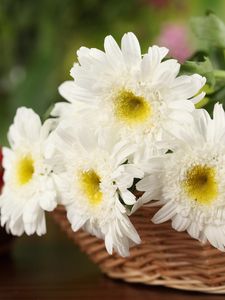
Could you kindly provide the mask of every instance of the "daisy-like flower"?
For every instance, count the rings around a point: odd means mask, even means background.
[[[154,183],[161,190],[160,203],[164,205],[156,214],[153,218],[153,223],[161,223],[172,219],[172,226],[176,231],[186,231],[194,238],[204,242],[208,240],[214,247],[224,251],[225,241],[225,179],[224,175],[225,171],[225,114],[222,105],[216,104],[214,108],[213,120],[205,110],[199,110],[194,113],[194,122],[192,126],[180,128],[174,131],[175,141],[175,148],[172,153],[166,154],[163,160],[158,159],[158,173],[153,172],[147,177],[138,183],[137,188],[150,194]],[[155,160],[155,167],[157,165]]]
[[[127,214],[127,207],[134,205],[136,201],[135,196],[128,190],[132,185],[135,178],[139,178],[143,176],[143,172],[138,169],[133,165],[127,163],[129,156],[135,151],[135,147],[131,145],[127,145],[124,141],[118,141],[116,133],[109,132],[105,137],[98,138],[95,133],[83,126],[81,130],[76,130],[70,127],[58,128],[55,134],[55,145],[58,152],[57,161],[62,163],[61,171],[55,174],[59,192],[61,193],[62,203],[66,206],[67,216],[72,226],[73,231],[77,231],[81,228],[96,236],[105,240],[105,245],[108,253],[112,254],[113,249],[122,256],[129,256],[129,248],[132,244],[136,244],[140,243],[140,239],[134,227],[130,221]]]
[[[1,225],[6,227],[6,229],[15,235],[21,235],[24,231],[29,235],[35,233],[41,235],[46,232],[45,211],[51,211],[57,206],[56,197],[56,192],[54,183],[51,177],[51,166],[44,156],[45,149],[50,128],[50,124],[48,121],[42,126],[40,118],[31,109],[21,108],[17,110],[14,121],[9,130],[8,138],[11,148],[3,148],[4,187],[0,198],[1,220]]]
[[[104,44],[105,52],[95,49],[89,49],[82,46],[77,53],[78,57],[78,63],[75,63],[70,73],[74,80],[65,82],[59,87],[59,92],[71,103],[58,103],[51,114],[65,118],[79,119],[80,116],[88,120],[92,119],[96,120],[97,127],[101,128],[107,126],[117,126],[118,134],[123,138],[142,141],[145,139],[150,141],[160,139],[162,134],[166,130],[170,130],[176,122],[185,122],[191,119],[191,113],[194,109],[194,104],[202,99],[204,93],[195,96],[205,83],[205,78],[195,74],[191,76],[181,76],[177,77],[181,65],[174,59],[164,60],[168,52],[167,48],[155,46],[149,48],[147,53],[142,55],[139,43],[136,37],[133,33],[128,33],[123,36],[120,48],[112,36],[106,36]]]

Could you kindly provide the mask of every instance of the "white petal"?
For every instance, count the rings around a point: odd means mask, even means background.
[[[214,107],[213,114],[213,121],[212,121],[214,124],[214,142],[221,142],[221,140],[225,133],[225,112],[224,112],[222,104],[216,103]]]
[[[193,101],[187,100],[180,100],[178,101],[174,101],[170,103],[169,104],[169,108],[172,109],[180,110],[184,110],[191,113],[192,112],[194,111],[194,106],[192,102]]]
[[[36,231],[38,236],[41,236],[47,233],[45,232],[47,231],[46,228],[45,213],[43,212],[42,211],[39,215],[37,222],[37,226]]]
[[[109,62],[111,62],[115,69],[119,67],[123,67],[124,63],[123,56],[121,51],[118,45],[112,36],[108,36],[105,38],[104,45],[104,46],[107,58],[108,58]]]
[[[201,92],[201,93],[194,97],[190,99],[193,104],[197,104],[199,102],[205,97],[206,93],[205,92]]]
[[[24,226],[26,234],[29,235],[29,236],[34,234],[36,230],[36,224],[34,223],[24,223]]]
[[[136,198],[132,193],[127,190],[125,191],[120,191],[121,196],[124,202],[128,205],[132,205],[136,202]]]
[[[189,124],[193,122],[193,118],[191,114],[190,113],[185,111],[186,110],[176,110],[169,114],[169,118],[172,120],[173,120],[182,124],[186,124],[185,123]]]
[[[194,239],[199,239],[200,231],[200,229],[198,223],[194,222],[192,222],[187,229],[187,231],[191,237],[196,238]]]
[[[35,217],[36,219],[40,210],[41,210],[38,203],[38,198],[33,197],[33,198],[28,200],[23,210],[23,222],[26,223],[33,223],[35,219]]]
[[[105,244],[107,252],[111,255],[112,255],[113,251],[113,243],[112,236],[110,232],[108,232],[105,237]]]
[[[161,84],[164,87],[166,83],[167,85],[172,84],[172,83],[177,75],[178,75],[180,67],[180,65],[176,60],[172,59],[166,61],[161,63],[155,71],[154,74],[153,78],[154,82]]]
[[[61,96],[70,102],[73,103],[76,101],[84,102],[85,104],[85,102],[90,104],[93,97],[88,91],[89,90],[85,90],[80,87],[76,85],[74,81],[66,81],[60,85],[58,89]],[[77,106],[81,104],[78,102]]]
[[[121,142],[116,144],[114,148],[113,149],[111,156],[115,161],[115,165],[119,165],[123,163],[128,159],[130,155],[134,153],[137,148],[136,145],[129,144],[125,141],[123,141]]]
[[[159,65],[161,61],[167,54],[169,50],[167,48],[163,47],[159,47],[154,45],[155,46],[149,47],[148,53],[149,57],[149,58],[151,62],[151,67],[149,67],[153,70]]]
[[[209,225],[205,228],[204,232],[207,238],[210,243],[211,244],[216,248],[217,248],[221,251],[225,251],[224,247],[225,243],[224,229],[225,228],[221,229],[221,226],[213,226]]]
[[[40,117],[32,110],[24,107],[20,107],[17,111],[16,115],[14,119],[14,123],[10,126],[8,137],[10,143],[12,147],[19,145],[23,140],[27,140],[31,142],[32,143],[36,142],[39,138],[41,127],[41,122]]]
[[[204,85],[206,81],[207,80],[203,77],[197,74],[195,74],[190,76],[184,75],[180,76],[175,79],[174,82],[173,87],[172,85],[173,92],[176,92],[179,97],[184,99],[188,99],[194,96],[195,96]]]
[[[144,175],[144,173],[141,169],[137,167],[133,164],[125,164],[124,167],[124,171],[128,174],[134,178],[142,178]]]
[[[22,218],[19,218],[16,222],[12,224],[13,223],[9,222],[6,224],[6,228],[7,232],[11,233],[16,236],[21,236],[24,232],[24,225],[22,221]]]
[[[71,223],[71,227],[74,232],[75,232],[81,228],[85,223],[87,220],[87,219],[85,216],[81,216],[81,215],[77,213],[73,215],[74,216],[69,218]]]
[[[130,212],[128,212],[128,214],[129,216],[133,214],[135,212],[141,207],[147,203],[151,201],[151,197],[149,196],[146,197],[146,199],[143,195],[142,197],[138,198],[136,202],[133,206]],[[146,195],[148,193],[145,193],[145,197]]]
[[[157,224],[165,222],[172,218],[176,213],[176,206],[174,202],[171,201],[166,204],[156,213],[152,219],[153,223]]]
[[[70,112],[72,117],[71,108],[72,110],[71,103],[63,102],[58,102],[60,103],[56,103],[53,108],[51,112],[51,116],[56,117],[64,117],[68,115],[69,115]],[[74,105],[73,108],[74,110]]]
[[[121,48],[124,58],[124,59],[128,66],[130,66],[130,67],[141,62],[141,51],[140,46],[138,40],[134,34],[130,32],[125,34],[124,35],[121,42]]]
[[[40,199],[39,204],[42,209],[46,211],[52,211],[56,208],[57,204],[56,199],[56,192],[54,191],[47,191],[43,193]]]
[[[136,186],[137,190],[142,191],[149,191],[157,189],[161,189],[162,185],[162,182],[159,176],[156,175],[158,174],[153,174],[146,176],[137,183]]]
[[[141,240],[135,228],[129,219],[125,214],[123,217],[123,218],[120,219],[122,227],[121,227],[124,234],[132,241],[136,244],[140,244],[141,242]]]
[[[172,222],[172,226],[175,230],[180,231],[185,231],[188,227],[189,226],[191,221],[187,218],[184,217],[179,214],[178,214],[174,216]]]

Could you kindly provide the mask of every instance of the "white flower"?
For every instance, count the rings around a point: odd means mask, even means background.
[[[47,122],[42,126],[40,118],[31,109],[23,108],[18,109],[13,123],[10,128],[8,136],[11,148],[3,148],[3,166],[5,170],[4,177],[4,186],[2,194],[0,197],[1,219],[1,226],[6,225],[6,229],[15,235],[21,235],[24,231],[29,235],[35,233],[42,236],[46,231],[45,215],[43,211],[52,211],[56,206],[56,193],[54,183],[51,177],[51,167],[44,157],[45,147],[50,128],[50,122]]]
[[[222,105],[216,104],[214,108],[213,120],[205,110],[199,110],[194,113],[194,122],[192,126],[185,126],[173,132],[177,142],[174,146],[173,153],[166,154],[163,160],[158,161],[158,172],[151,172],[150,177],[152,181],[145,178],[138,184],[138,188],[145,191],[150,194],[152,189],[156,186],[161,190],[161,199],[160,203],[164,205],[156,214],[153,218],[153,222],[157,223],[161,223],[172,219],[172,227],[178,231],[182,231],[186,230],[192,237],[204,242],[208,240],[214,247],[224,251],[225,241],[225,140],[225,116]],[[164,168],[161,166],[164,161]]]
[[[57,151],[62,155],[57,157],[57,161],[62,163],[61,172],[55,173],[58,188],[61,193],[61,198],[62,204],[65,204],[68,218],[72,226],[73,232],[82,228],[94,235],[105,240],[105,244],[108,252],[112,255],[113,249],[118,253],[123,256],[129,255],[129,247],[135,243],[140,243],[140,239],[136,231],[128,217],[125,205],[132,205],[136,202],[136,198],[129,190],[133,183],[134,178],[139,178],[143,176],[143,173],[133,165],[126,163],[129,157],[135,150],[134,146],[128,145],[123,141],[117,141],[116,132],[111,132],[103,138],[99,138],[93,130],[87,129],[85,125],[80,129],[68,128],[62,126],[57,129],[55,135],[55,143]],[[124,203],[122,205],[121,198]]]
[[[190,121],[191,117],[191,113],[194,109],[194,103],[202,99],[205,93],[195,96],[205,83],[205,78],[195,74],[191,76],[181,76],[177,77],[180,67],[179,63],[173,59],[163,61],[168,52],[168,49],[155,46],[149,48],[147,54],[141,55],[141,51],[139,43],[137,39],[133,33],[128,33],[123,36],[120,49],[112,36],[106,36],[104,46],[105,52],[95,49],[89,49],[82,46],[78,52],[78,63],[75,63],[71,70],[71,74],[75,81],[64,82],[59,88],[59,92],[71,103],[58,103],[52,113],[64,119],[72,118],[78,120],[81,118],[86,120],[95,119],[97,127],[104,128],[107,126],[116,126],[118,133],[123,138],[129,139],[133,141],[136,140],[141,144],[143,140],[151,142],[162,138],[162,135],[165,131],[172,130],[174,123],[181,123]]]

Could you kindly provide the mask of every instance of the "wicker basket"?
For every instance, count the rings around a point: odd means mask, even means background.
[[[208,245],[203,245],[199,242],[189,237],[187,233],[183,232],[179,233],[172,229],[170,222],[158,225],[156,225],[149,221],[158,208],[152,207],[143,207],[131,216],[131,220],[140,235],[142,240],[141,244],[132,248],[130,257],[126,258],[122,258],[115,254],[111,256],[105,250],[104,242],[96,238],[81,230],[75,233],[71,229],[70,225],[66,218],[66,214],[63,207],[58,207],[53,214],[55,220],[68,235],[91,259],[95,263],[101,268],[102,272],[113,278],[118,278],[130,282],[142,283],[150,285],[163,285],[169,287],[186,290],[200,291],[210,293],[225,293],[225,254]]]

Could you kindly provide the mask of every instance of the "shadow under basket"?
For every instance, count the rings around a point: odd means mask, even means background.
[[[208,244],[204,245],[198,241],[193,239],[185,232],[178,232],[172,229],[170,222],[156,225],[150,221],[157,209],[156,207],[142,207],[131,216],[131,220],[142,240],[141,244],[130,249],[130,256],[126,258],[122,258],[116,254],[110,255],[105,250],[104,242],[82,230],[74,233],[66,217],[65,209],[60,205],[53,213],[54,219],[74,242],[79,246],[81,250],[87,254],[93,262],[99,266],[102,272],[113,278],[121,279],[128,282],[142,283],[149,285],[161,285],[178,289],[194,291],[199,291],[207,293],[216,293],[225,294],[225,253],[219,251]]]

